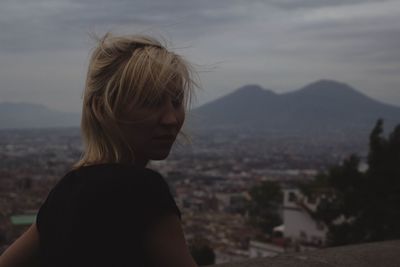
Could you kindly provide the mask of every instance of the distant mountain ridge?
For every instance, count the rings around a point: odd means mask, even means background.
[[[383,118],[389,127],[400,123],[400,107],[382,103],[363,94],[346,84],[330,80],[321,80],[310,84],[298,90],[286,93],[276,94],[257,85],[244,86],[225,96],[204,105],[194,110],[189,123],[190,127],[200,131],[228,129],[236,131],[274,131],[306,134],[310,132],[349,132],[354,131],[359,132],[371,130],[378,118]]]
[[[17,103],[9,102],[2,102],[0,105],[0,129],[37,128],[69,127],[79,126],[80,119],[80,115],[76,113],[69,113],[52,110],[42,105],[22,102]]]
[[[225,96],[205,104],[193,110],[188,117],[187,126],[195,131],[217,131],[221,130],[263,132],[281,132],[299,134],[336,132],[348,133],[357,132],[369,132],[378,118],[384,118],[386,127],[390,128],[400,123],[400,107],[382,103],[363,94],[346,84],[330,80],[320,80],[291,92],[279,94],[255,84],[246,85]],[[52,110],[42,105],[27,103],[16,103],[2,102],[0,106],[0,129],[17,128],[79,127],[80,113],[68,113]]]

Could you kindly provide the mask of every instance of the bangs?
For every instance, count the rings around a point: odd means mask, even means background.
[[[119,101],[121,109],[120,112],[128,110],[133,111],[136,109],[149,106],[160,101],[165,94],[171,95],[174,99],[178,98],[182,99],[184,107],[187,108],[190,102],[194,84],[191,78],[192,71],[190,66],[184,59],[177,55],[162,48],[151,46],[146,46],[135,50],[123,69],[120,78],[119,89],[117,90],[121,93]]]

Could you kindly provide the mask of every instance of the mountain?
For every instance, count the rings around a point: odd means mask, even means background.
[[[270,90],[266,90],[256,85],[243,86],[232,93],[213,101],[193,110],[188,125],[196,131],[210,131],[220,130],[277,132],[295,133],[300,134],[336,132],[344,133],[361,132],[369,131],[374,125],[378,118],[383,118],[386,126],[392,127],[400,123],[400,107],[385,104],[375,100],[363,94],[346,84],[330,80],[321,80],[294,91],[281,94],[276,94]]]
[[[41,128],[64,127],[79,126],[80,119],[80,115],[75,113],[68,113],[52,110],[42,105],[27,103],[20,103],[2,102],[0,105],[0,129],[21,128]]]
[[[229,94],[193,110],[187,119],[187,126],[192,129],[191,132],[213,132],[226,130],[237,132],[260,132],[298,134],[318,133],[322,135],[329,133],[338,133],[348,135],[361,132],[369,133],[378,118],[384,118],[385,128],[391,129],[400,122],[400,107],[382,103],[363,94],[346,84],[330,80],[320,80],[292,92],[277,94],[270,90],[264,89],[257,85],[246,85]],[[41,105],[26,103],[12,103],[2,102],[0,106],[0,129],[11,128],[34,128],[79,126],[80,115],[76,113],[66,113],[53,110]]]

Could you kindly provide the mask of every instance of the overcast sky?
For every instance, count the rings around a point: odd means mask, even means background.
[[[400,0],[379,1],[357,0],[190,0],[113,0],[1,0],[0,5],[0,101],[20,101],[38,103],[64,111],[80,111],[81,99],[89,53],[94,43],[90,39],[88,33],[94,32],[101,35],[110,30],[116,34],[133,33],[146,33],[167,39],[169,47],[193,63],[199,72],[203,89],[198,94],[198,105],[226,94],[246,84],[258,84],[279,93],[292,91],[319,79],[332,79],[349,84],[365,94],[383,102],[400,105]]]

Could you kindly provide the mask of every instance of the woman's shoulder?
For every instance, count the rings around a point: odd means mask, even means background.
[[[76,201],[80,203],[84,202],[89,203],[96,202],[102,199],[109,201],[118,201],[122,199],[128,200],[145,197],[149,195],[155,195],[151,192],[158,192],[166,189],[168,185],[162,176],[157,172],[151,169],[124,164],[97,164],[74,169],[66,173],[53,188],[49,194],[48,198],[50,202],[55,203],[73,202]]]
[[[102,186],[106,187],[123,186],[131,187],[132,185],[139,186],[151,185],[155,183],[163,183],[164,180],[161,174],[154,170],[129,164],[113,163],[103,163],[101,164],[96,164],[84,166],[70,170],[62,177],[57,186],[58,187],[96,186],[97,188]]]
[[[116,163],[101,163],[99,164],[95,164],[82,166],[74,169],[70,170],[67,174],[75,173],[88,175],[93,174],[101,176],[113,174],[120,174],[118,175],[125,174],[130,175],[134,174],[161,175],[154,170],[132,164]]]

